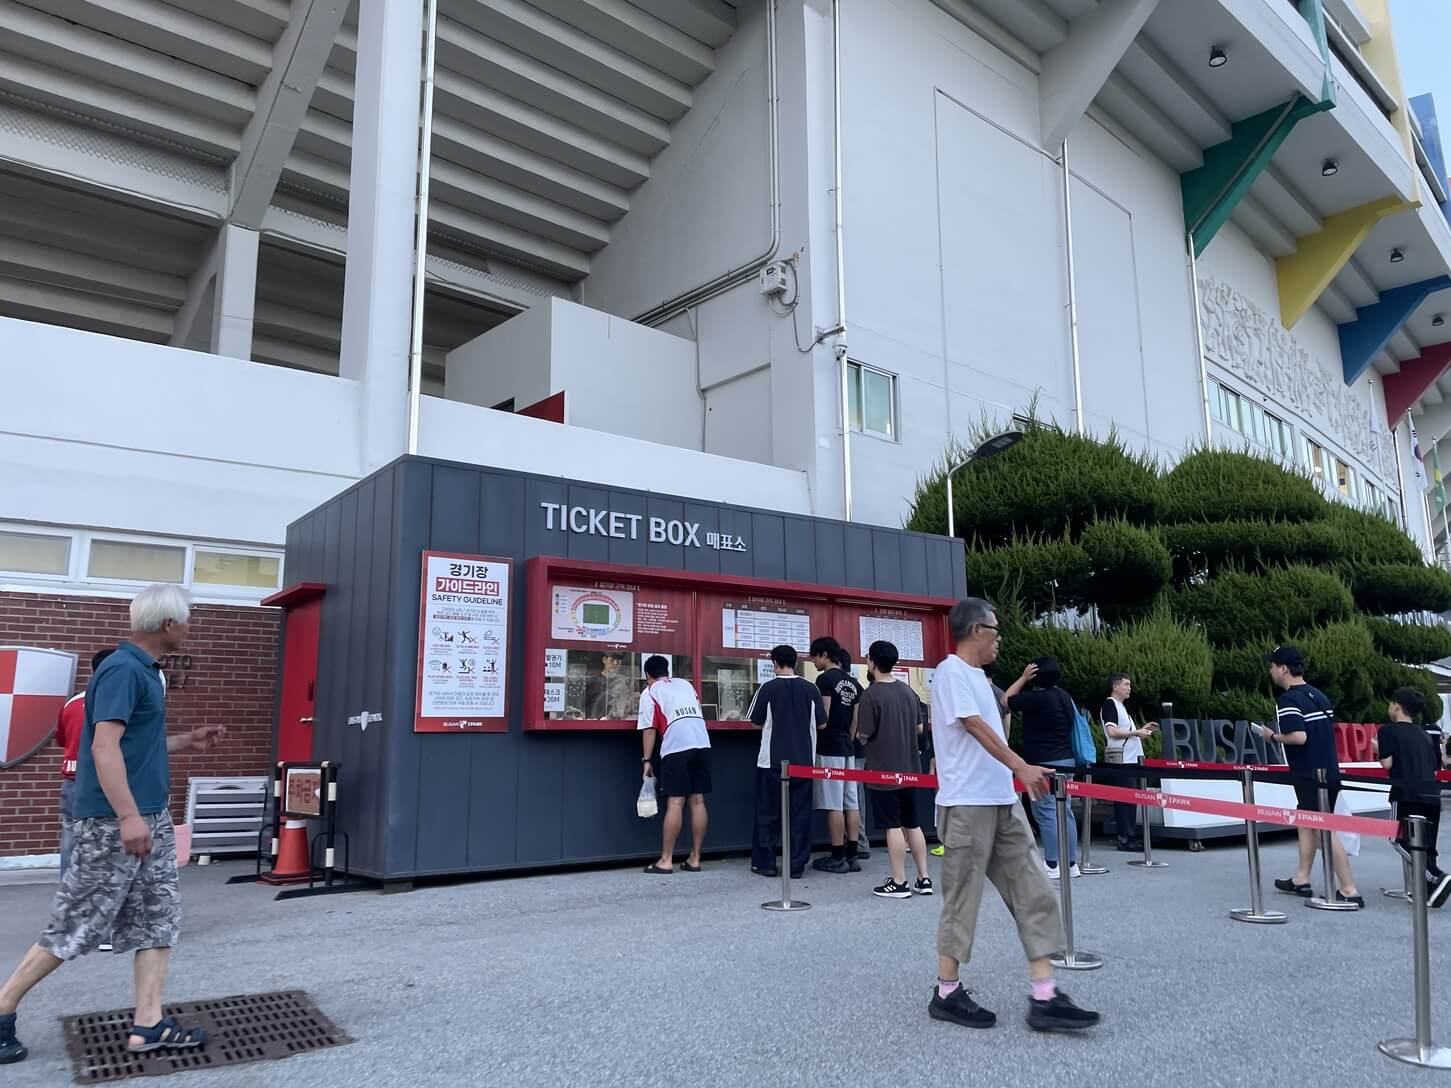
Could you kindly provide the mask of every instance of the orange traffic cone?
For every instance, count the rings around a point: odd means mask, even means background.
[[[289,819],[284,823],[273,868],[270,872],[262,874],[259,881],[272,885],[283,885],[309,882],[312,875],[306,821]]]

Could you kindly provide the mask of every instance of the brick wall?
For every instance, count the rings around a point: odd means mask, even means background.
[[[168,663],[167,726],[172,733],[203,724],[224,724],[229,731],[225,739],[206,755],[171,756],[172,813],[179,822],[184,814],[189,777],[267,774],[271,759],[271,739],[280,612],[271,608],[198,605],[193,609],[186,655]],[[127,637],[128,600],[44,594],[0,593],[0,644],[72,650],[79,654],[78,690],[86,684],[93,652]],[[52,742],[26,762],[0,772],[0,856],[56,852],[57,844],[60,749]]]

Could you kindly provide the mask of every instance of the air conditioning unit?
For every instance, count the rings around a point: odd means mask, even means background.
[[[789,288],[789,275],[784,262],[773,262],[762,268],[759,277],[759,283],[760,293],[767,296],[773,296],[785,294]]]

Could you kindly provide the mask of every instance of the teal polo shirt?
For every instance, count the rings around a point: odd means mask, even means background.
[[[126,640],[100,666],[89,681],[85,698],[86,719],[78,752],[73,814],[76,819],[117,817],[100,786],[91,750],[96,722],[119,721],[125,725],[120,744],[129,786],[140,814],[147,815],[166,811],[169,791],[169,769],[166,742],[165,691],[159,662],[133,643]]]

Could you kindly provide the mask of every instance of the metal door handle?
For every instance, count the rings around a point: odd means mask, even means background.
[[[298,719],[299,723],[313,723],[315,719],[311,716],[307,716],[305,717],[301,717]]]

